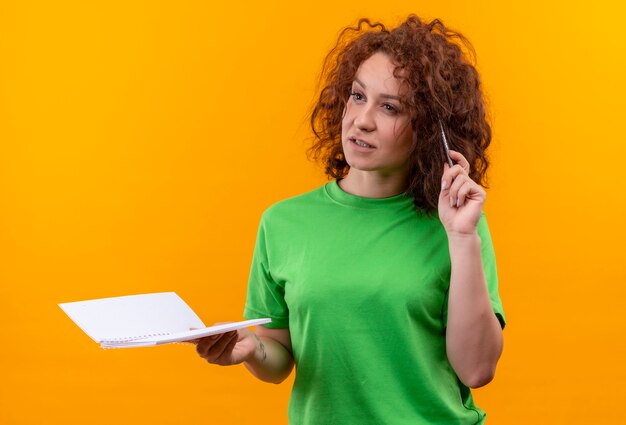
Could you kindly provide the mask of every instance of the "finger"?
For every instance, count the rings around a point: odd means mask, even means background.
[[[215,363],[216,359],[220,357],[224,352],[225,349],[234,338],[235,342],[237,338],[236,332],[232,333],[230,332],[225,334],[212,346],[211,350],[207,353],[206,360],[211,363]]]
[[[210,337],[206,337],[198,340],[196,344],[196,350],[199,355],[204,358],[207,354],[211,348],[215,341],[211,338]]]
[[[206,359],[211,363],[224,365],[224,362],[228,357],[231,353],[238,339],[237,335],[233,336],[229,335],[225,335],[219,342],[219,344],[216,344],[210,354],[209,358]]]
[[[450,156],[457,164],[461,166],[466,173],[470,173],[470,166],[469,162],[460,152],[452,150],[450,150]]]
[[[201,357],[205,358],[208,354],[212,347],[219,339],[222,334],[215,334],[217,335],[212,335],[196,339],[196,350]]]
[[[459,206],[462,206],[466,201],[470,200],[481,201],[483,204],[486,198],[486,193],[484,189],[478,184],[472,180],[468,178],[466,183],[459,189],[459,193],[458,197],[459,201]]]
[[[214,335],[210,336],[201,338],[196,346],[196,350],[200,356],[205,359],[209,356],[213,347],[218,341],[219,335]]]
[[[449,196],[450,207],[456,206],[458,199],[458,194],[459,190],[463,185],[469,178],[466,174],[461,174],[456,176],[450,187]]]
[[[215,359],[214,363],[220,365],[228,365],[232,363],[232,353],[234,348],[238,341],[238,338],[232,338],[229,342],[224,348],[221,354]]]
[[[444,172],[442,178],[442,192],[447,189],[450,189],[454,181],[458,176],[463,175],[468,175],[465,171],[459,164],[455,164],[451,169],[447,164],[444,164]]]
[[[464,184],[459,188],[457,196],[456,204],[457,208],[463,206],[468,198],[470,197],[472,192],[475,191],[475,183],[469,179],[464,182]]]
[[[443,173],[441,181],[441,192],[442,192],[448,188],[449,188],[450,185],[449,182],[446,177],[447,176],[446,173],[449,168],[450,168],[448,164],[446,163],[444,163],[443,169]]]

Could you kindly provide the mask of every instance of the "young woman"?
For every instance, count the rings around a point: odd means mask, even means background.
[[[427,23],[412,15],[393,31],[365,20],[343,32],[335,49],[328,55],[323,74],[323,88],[310,120],[316,137],[312,155],[325,163],[331,182],[311,192],[275,204],[263,214],[256,243],[244,316],[249,319],[271,317],[272,323],[252,331],[247,329],[197,341],[197,353],[211,363],[226,365],[243,363],[258,379],[279,384],[297,367],[288,413],[290,424],[482,424],[486,414],[474,404],[469,388],[483,386],[492,380],[501,351],[504,316],[498,293],[496,267],[490,235],[482,209],[486,194],[481,186],[488,164],[485,154],[492,133],[486,120],[478,73],[465,57],[461,46],[472,48],[461,35],[450,31],[438,20]],[[453,166],[449,166],[443,144],[442,130],[447,134]]]

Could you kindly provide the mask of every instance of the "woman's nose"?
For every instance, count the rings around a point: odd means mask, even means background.
[[[363,108],[359,108],[355,117],[354,122],[355,126],[360,130],[365,132],[369,132],[374,130],[376,126],[373,114],[372,108],[365,106],[361,107]]]

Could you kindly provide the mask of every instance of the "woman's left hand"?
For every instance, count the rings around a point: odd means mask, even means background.
[[[448,235],[466,235],[475,234],[486,197],[486,193],[483,188],[469,177],[470,164],[461,153],[450,150],[450,157],[456,163],[451,169],[448,164],[444,164],[444,172],[442,178],[442,190],[439,197],[438,208],[439,217]]]

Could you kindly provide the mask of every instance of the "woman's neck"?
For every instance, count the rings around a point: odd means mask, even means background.
[[[377,173],[363,171],[351,169],[346,177],[339,181],[339,186],[343,191],[353,195],[368,198],[385,198],[401,194],[407,189],[407,175],[381,175]]]

